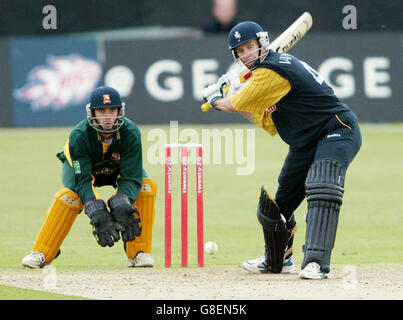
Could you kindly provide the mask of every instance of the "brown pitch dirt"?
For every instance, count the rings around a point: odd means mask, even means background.
[[[97,270],[74,270],[60,271],[55,268],[38,270],[22,269],[1,269],[0,284],[15,287],[49,291],[55,293],[107,300],[204,300],[295,300],[366,300],[381,299],[394,300],[403,298],[403,265],[397,264],[392,265],[360,266],[334,266],[327,280],[303,280],[298,278],[297,274],[252,274],[238,267],[232,266],[210,266],[202,268],[130,268]]]

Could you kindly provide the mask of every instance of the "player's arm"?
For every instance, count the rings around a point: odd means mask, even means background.
[[[247,118],[252,119],[251,114],[261,114],[269,107],[275,104],[291,90],[291,86],[288,80],[272,70],[264,68],[260,68],[255,70],[251,79],[240,91],[229,97],[223,98],[222,88],[217,84],[213,84],[203,90],[203,96],[215,109],[227,112],[246,112]]]
[[[139,129],[135,127],[125,135],[124,145],[121,156],[120,169],[120,174],[117,180],[117,193],[126,194],[133,203],[137,198],[141,188],[142,184],[143,173],[142,150],[141,134]]]
[[[74,132],[72,132],[66,144],[65,148],[64,153],[70,165],[73,169],[75,174],[77,191],[81,201],[84,204],[91,200],[96,199],[96,196],[92,187],[92,167],[90,153],[89,148],[82,137],[82,136]]]
[[[84,205],[85,213],[90,219],[90,223],[95,227],[93,233],[98,243],[103,247],[107,246],[112,247],[120,238],[119,231],[123,232],[124,228],[113,220],[108,210],[105,202],[101,199],[97,199],[92,186],[92,166],[90,152],[88,144],[80,133],[73,131],[66,144],[64,151],[66,158],[72,168],[73,168],[76,182],[77,193],[81,201]]]
[[[223,98],[216,101],[214,107],[215,109],[226,112],[234,112],[232,113],[238,112],[232,105],[231,101],[229,97],[225,98]]]
[[[289,81],[274,71],[266,68],[257,68],[254,72],[250,82],[245,85],[242,90],[236,93],[229,98],[232,106],[236,111],[247,112],[254,115],[259,115],[265,112],[267,108],[275,104],[286,95],[288,94],[291,89],[291,85]]]
[[[140,130],[136,127],[126,133],[123,142],[123,149],[121,153],[120,170],[120,174],[117,180],[117,193],[108,200],[108,204],[111,214],[116,222],[124,227],[124,231],[121,232],[123,242],[132,241],[141,234],[141,228],[139,212],[136,207],[131,205],[139,195],[142,184],[143,173],[142,158],[142,148]]]

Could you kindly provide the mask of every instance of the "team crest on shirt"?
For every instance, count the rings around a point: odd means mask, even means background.
[[[274,105],[269,107],[268,106],[267,112],[268,110],[269,114],[272,114],[275,110],[276,112],[277,107],[276,109],[276,105]]]
[[[117,162],[121,161],[120,160],[120,155],[117,153],[113,153],[111,157],[112,161]]]
[[[106,104],[111,104],[111,99],[109,94],[104,94],[103,97],[103,102],[104,106]]]
[[[237,30],[234,34],[234,36],[237,40],[239,42],[241,38],[241,35]]]

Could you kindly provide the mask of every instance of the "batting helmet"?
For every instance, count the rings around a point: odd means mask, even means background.
[[[87,104],[86,109],[87,115],[87,119],[90,125],[99,132],[103,132],[107,133],[117,131],[123,124],[123,118],[125,114],[125,103],[121,101],[120,93],[115,89],[111,87],[105,86],[101,86],[93,90],[90,97],[90,103]],[[119,114],[113,129],[111,130],[105,130],[97,124],[97,117],[93,117],[93,110],[101,108],[119,108]]]
[[[115,89],[111,87],[106,86],[102,86],[93,90],[91,94],[90,101],[90,109],[93,109],[109,107],[116,107],[120,108],[122,107],[122,103],[121,98],[119,92]]]
[[[237,54],[235,49],[239,46],[252,40],[258,40],[259,44],[260,44],[260,48],[267,48],[270,44],[268,33],[258,24],[254,22],[250,21],[245,21],[239,23],[230,30],[229,37],[229,49],[231,50],[235,60],[239,58]]]

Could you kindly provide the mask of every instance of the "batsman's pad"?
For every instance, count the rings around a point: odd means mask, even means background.
[[[125,245],[126,254],[129,259],[133,259],[138,252],[141,251],[148,253],[151,253],[152,247],[152,242],[153,228],[155,216],[155,204],[157,192],[157,184],[153,179],[149,178],[143,178],[143,182],[141,190],[137,199],[134,203],[138,210],[141,220],[142,228],[142,232],[140,236],[136,237],[134,241],[128,241]]]
[[[344,187],[345,171],[338,160],[324,159],[315,161],[308,172],[305,184],[307,197],[307,201],[313,201],[317,200],[322,201],[328,201],[335,202],[341,205],[342,203],[342,198],[344,191]]]
[[[306,235],[304,249],[304,259],[302,265],[302,269],[310,262],[317,262],[321,267],[323,272],[329,273],[330,269],[330,260],[331,252],[334,246],[342,197],[344,192],[344,187],[345,171],[339,162],[335,160],[326,159],[315,161],[312,165],[308,173],[305,185],[306,189],[308,206]]]
[[[82,210],[83,206],[78,195],[74,192],[67,188],[63,188],[55,194],[54,199],[46,214],[43,224],[34,244],[33,251],[38,251],[44,253],[46,264],[50,264],[56,256],[63,241],[67,235],[75,219],[80,211]]]
[[[280,273],[282,269],[284,256],[289,238],[289,233],[285,225],[286,220],[280,213],[278,206],[275,201],[271,196],[266,185],[261,187],[261,193],[257,210],[257,217],[263,228],[264,237],[266,249],[266,263],[269,267],[269,270],[274,273]]]

